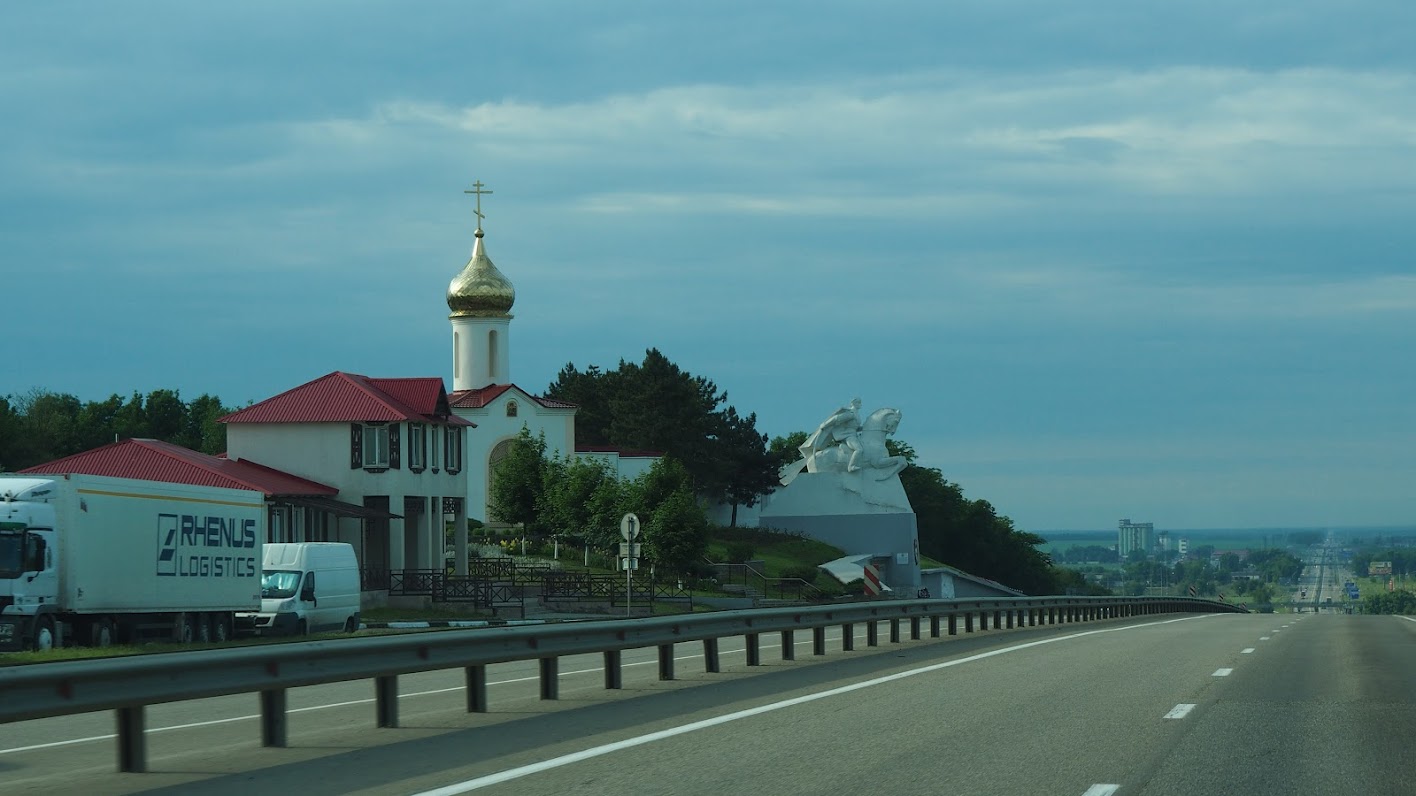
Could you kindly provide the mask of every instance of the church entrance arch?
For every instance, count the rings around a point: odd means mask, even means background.
[[[508,523],[503,522],[495,516],[492,510],[492,498],[495,481],[495,470],[497,465],[508,456],[515,437],[509,437],[497,443],[489,452],[486,469],[486,503],[484,515],[488,526],[501,527],[509,527]]]

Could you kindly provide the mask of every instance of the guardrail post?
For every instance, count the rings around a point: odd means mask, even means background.
[[[760,645],[759,634],[755,633],[747,633],[745,637],[746,654],[748,666],[756,666],[760,665]]]
[[[973,615],[971,612],[964,615],[965,623],[965,633],[973,633],[974,631]]]
[[[118,767],[120,772],[142,773],[146,771],[146,752],[144,718],[145,706],[140,705],[120,708],[115,710],[118,751]]]
[[[783,630],[781,633],[781,656],[782,660],[795,660],[795,654],[794,631],[790,630]]]
[[[558,657],[552,656],[539,658],[539,674],[540,700],[558,700]]]
[[[1001,620],[1002,610],[995,610],[993,614],[993,622],[992,626],[994,630],[1000,629],[1001,625]]]
[[[853,624],[849,623],[841,624],[842,636],[842,647],[843,651],[852,651],[854,648],[854,635]]]
[[[620,650],[604,650],[603,655],[604,686],[606,690],[622,689],[622,655]]]
[[[813,654],[816,656],[822,656],[826,655],[826,628],[823,626],[813,628]]]
[[[957,615],[952,613],[948,615],[948,635],[952,636],[957,634]]]
[[[287,743],[287,689],[270,689],[259,692],[261,732],[261,742],[263,747],[285,747]]]
[[[932,638],[937,638],[941,636],[941,616],[935,615],[930,617],[931,627],[930,634]]]
[[[487,713],[487,686],[486,667],[482,665],[465,666],[465,674],[467,713]]]
[[[1033,608],[1027,608],[1028,626],[1038,626],[1038,617],[1039,609]]]
[[[703,640],[704,655],[705,663],[705,671],[709,673],[720,673],[719,647],[717,638],[709,638]]]
[[[658,645],[658,676],[660,681],[669,681],[675,679],[674,664],[674,645],[670,643]]]
[[[1006,629],[1014,629],[1014,618],[1015,610],[1010,608],[1006,612]]]
[[[376,723],[378,727],[394,728],[398,726],[398,698],[397,675],[383,675],[375,678],[376,708]]]
[[[872,647],[878,646],[878,625],[875,619],[867,620],[867,646]]]
[[[910,619],[910,636],[911,640],[919,640],[921,636],[921,618],[917,616],[912,616]],[[935,626],[937,630],[937,617],[935,621],[936,622]]]
[[[900,626],[900,622],[898,618],[891,618],[889,621],[889,627],[890,643],[895,644],[900,643],[901,637]]]

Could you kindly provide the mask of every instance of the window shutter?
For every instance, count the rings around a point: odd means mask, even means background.
[[[350,469],[357,469],[362,468],[363,464],[362,458],[363,429],[362,424],[356,423],[352,423],[351,430]]]
[[[391,469],[400,469],[401,452],[400,423],[391,423],[389,426],[389,443],[388,464]]]

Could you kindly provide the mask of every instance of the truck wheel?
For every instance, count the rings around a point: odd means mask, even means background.
[[[44,651],[54,649],[56,645],[55,625],[52,619],[46,615],[37,619],[32,648],[36,651]]]
[[[193,642],[195,634],[194,619],[192,615],[188,613],[178,613],[173,620],[173,638],[177,643],[186,645]]]
[[[231,620],[228,614],[214,614],[211,621],[212,633],[212,639],[217,643],[225,643],[230,640],[231,634]]]
[[[92,626],[92,646],[100,648],[106,648],[113,645],[115,638],[115,629],[112,621],[108,619],[100,619]]]
[[[193,615],[193,619],[196,625],[195,632],[196,640],[204,644],[212,642],[212,631],[211,626],[214,618],[206,614],[198,613]]]

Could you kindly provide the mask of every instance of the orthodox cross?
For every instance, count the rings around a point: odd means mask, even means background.
[[[480,199],[482,194],[492,194],[493,192],[489,190],[483,190],[483,182],[475,181],[473,190],[465,190],[464,194],[472,194],[476,195],[476,208],[474,212],[477,218],[477,229],[481,231],[481,223],[484,216],[480,209]]]

